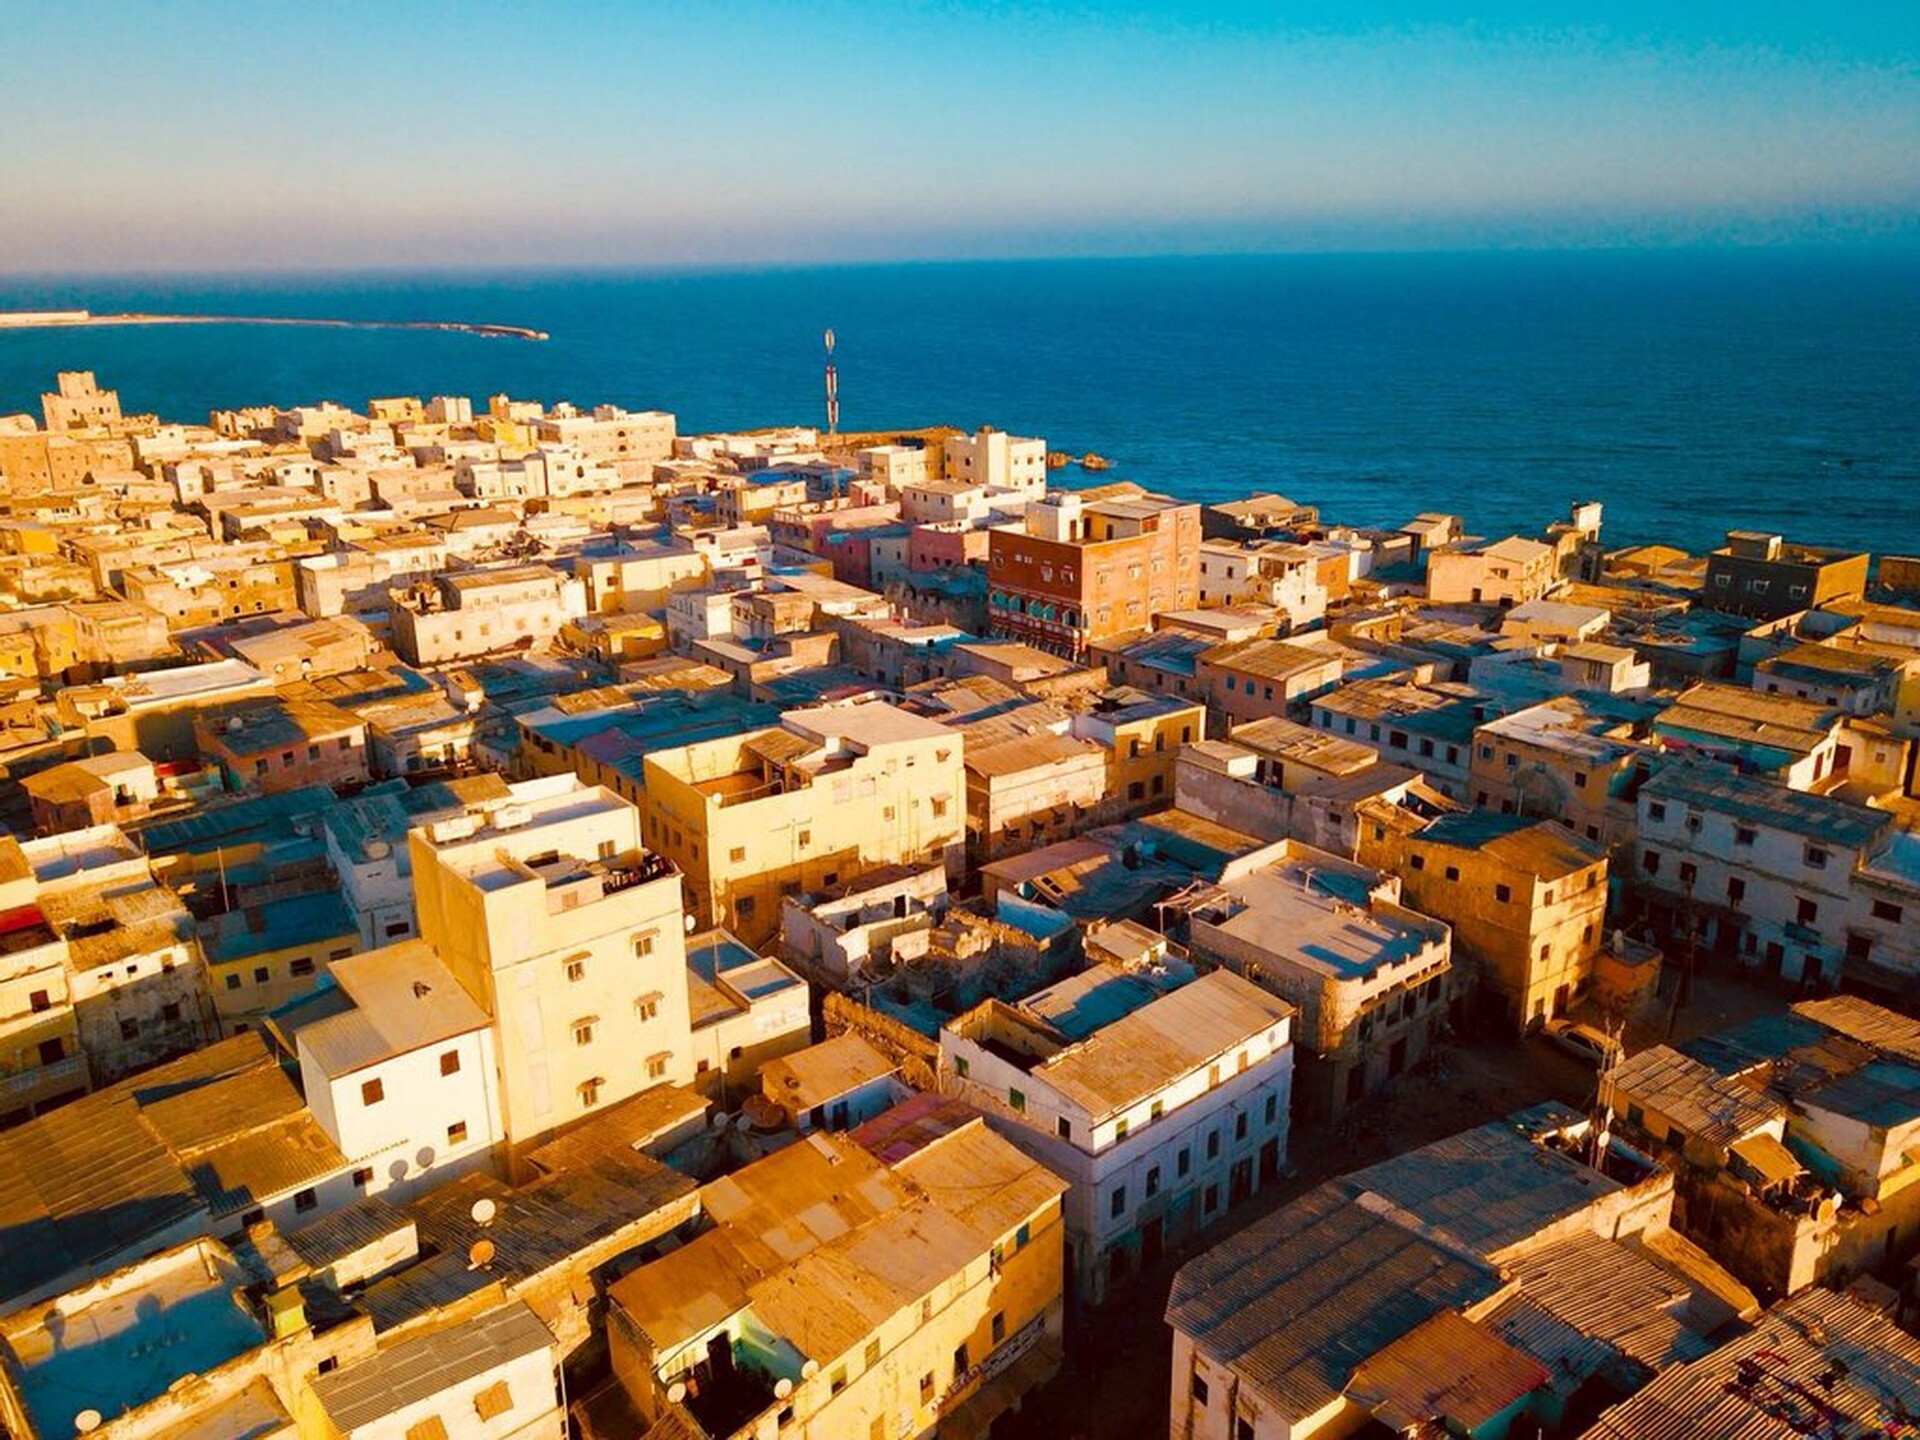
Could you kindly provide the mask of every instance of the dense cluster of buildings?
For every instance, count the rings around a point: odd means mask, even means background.
[[[982,1434],[1098,1334],[1102,1310],[1173,1259],[1171,1436],[1249,1440],[1355,1434],[1747,1434],[1758,1416],[1807,1434],[1875,1433],[1920,1411],[1907,1266],[1920,1236],[1920,654],[1920,566],[1736,532],[1714,554],[1602,546],[1596,503],[1532,536],[1472,537],[1460,517],[1425,513],[1394,531],[1340,526],[1279,495],[1201,506],[1120,482],[1061,489],[1044,441],[993,432],[679,434],[670,414],[452,397],[217,411],[204,427],[130,415],[87,374],[62,374],[38,416],[0,418],[0,1028],[0,1427],[25,1437],[868,1437]],[[1798,992],[1793,1008],[1706,1038],[1609,1058],[1591,1115],[1546,1105],[1319,1185],[1243,1229],[1246,1202],[1291,1174],[1290,1140],[1433,1068],[1455,1038],[1640,1021],[1710,964]]]

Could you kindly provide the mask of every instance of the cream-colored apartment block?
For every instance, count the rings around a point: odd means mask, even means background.
[[[409,839],[421,936],[493,1020],[501,1080],[502,1133],[515,1152],[586,1115],[656,1084],[691,1080],[684,916],[680,875],[642,843],[639,810],[611,792],[567,775],[522,782],[489,806],[412,830]]]
[[[724,926],[749,945],[758,946],[776,933],[783,897],[842,884],[871,869],[890,864],[942,863],[956,879],[965,841],[966,792],[961,735],[884,702],[793,711],[776,726],[651,754],[645,759],[646,840],[685,872],[695,915],[702,926]]]

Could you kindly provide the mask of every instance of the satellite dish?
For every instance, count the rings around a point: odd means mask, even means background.
[[[473,1243],[469,1251],[470,1268],[476,1269],[484,1267],[492,1261],[496,1252],[496,1247],[490,1239],[482,1238]]]
[[[819,1366],[816,1360],[810,1358],[803,1363],[802,1370],[802,1379],[810,1379],[817,1374]]]
[[[684,925],[686,933],[690,935],[695,932],[696,924],[696,917],[690,913],[684,916]]]
[[[671,1404],[680,1404],[685,1400],[687,1392],[687,1386],[682,1382],[677,1381],[668,1387],[667,1397]]]
[[[792,1381],[786,1377],[782,1377],[775,1382],[774,1391],[776,1398],[785,1399],[791,1394],[793,1387]]]
[[[74,1418],[74,1428],[78,1434],[89,1434],[96,1430],[104,1422],[100,1410],[89,1408],[80,1411]]]
[[[495,1201],[490,1198],[483,1197],[476,1200],[470,1209],[470,1214],[475,1223],[484,1226],[489,1225],[497,1215],[497,1207]]]

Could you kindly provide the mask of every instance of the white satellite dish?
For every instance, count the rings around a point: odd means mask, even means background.
[[[98,1429],[103,1422],[103,1416],[98,1409],[88,1408],[80,1411],[74,1418],[74,1429],[79,1434],[88,1434]]]
[[[816,1360],[808,1359],[802,1365],[802,1379],[810,1379],[817,1374],[819,1366]]]
[[[782,1377],[775,1382],[774,1391],[776,1398],[785,1399],[792,1394],[793,1382],[786,1377]]]
[[[680,1404],[685,1400],[687,1392],[687,1386],[682,1382],[677,1381],[668,1387],[667,1398],[671,1404]]]
[[[496,1247],[490,1239],[483,1238],[474,1242],[469,1251],[470,1268],[476,1269],[484,1267],[492,1261],[496,1252]]]
[[[496,1218],[497,1208],[494,1199],[483,1197],[476,1200],[469,1211],[474,1222],[482,1226],[488,1225]]]

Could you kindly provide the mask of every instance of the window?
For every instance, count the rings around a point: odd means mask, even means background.
[[[842,1365],[835,1368],[830,1374],[830,1395],[836,1395],[846,1388],[848,1381],[846,1367]]]
[[[744,921],[754,915],[755,903],[753,896],[743,896],[738,898],[735,904],[735,911],[738,918]]]
[[[931,1404],[934,1396],[934,1376],[932,1372],[927,1372],[920,1378],[919,1387],[920,1405],[926,1406]]]
[[[1651,849],[1646,849],[1642,856],[1642,865],[1644,872],[1650,875],[1658,875],[1660,868],[1660,855],[1658,851]]]
[[[656,1019],[659,1013],[659,993],[652,992],[637,998],[634,1003],[634,1010],[638,1019],[644,1022]]]
[[[1751,846],[1756,843],[1757,833],[1755,828],[1746,826],[1736,826],[1734,833],[1734,844],[1741,846]]]
[[[565,967],[565,977],[569,983],[578,983],[584,979],[585,965],[584,958],[575,958],[567,961]]]
[[[650,1057],[647,1063],[646,1073],[649,1079],[660,1079],[665,1077],[667,1057],[663,1054]]]
[[[963,1343],[955,1347],[953,1354],[953,1372],[956,1381],[971,1368],[971,1361],[968,1346]]]
[[[225,987],[230,990],[239,990],[242,985],[242,977],[236,972],[230,972],[225,975]]]
[[[490,1420],[508,1412],[514,1407],[507,1383],[503,1379],[476,1393],[472,1404],[480,1420]]]
[[[1203,1195],[1203,1212],[1210,1213],[1218,1208],[1218,1185],[1210,1185],[1205,1188]]]
[[[585,1046],[591,1044],[594,1037],[594,1022],[590,1019],[581,1019],[574,1022],[572,1028],[573,1039],[576,1046]]]
[[[1122,1185],[1114,1188],[1110,1193],[1109,1209],[1111,1218],[1118,1218],[1125,1214],[1126,1208],[1126,1187]]]
[[[1008,1093],[1008,1105],[1017,1112],[1024,1112],[1026,1100],[1024,1094],[1020,1089],[1010,1089]]]
[[[165,1022],[176,1022],[180,1020],[182,1015],[181,1006],[176,1002],[168,1002],[162,1006],[162,1017]]]
[[[1208,1133],[1206,1150],[1208,1159],[1218,1158],[1220,1151],[1220,1136],[1218,1131],[1212,1131]]]
[[[1460,872],[1457,866],[1450,865],[1445,867],[1444,876],[1447,881],[1456,882],[1460,879]]]
[[[652,931],[635,937],[633,943],[633,951],[636,958],[644,959],[652,956],[654,952],[655,936]]]
[[[253,975],[254,983],[263,984],[270,982],[270,968],[263,966],[254,968]]]
[[[1115,1123],[1114,1138],[1116,1143],[1125,1140],[1129,1132],[1129,1122],[1126,1117],[1122,1117]]]
[[[1818,908],[1816,903],[1800,897],[1797,901],[1796,911],[1798,923],[1805,925],[1812,925],[1817,921]]]
[[[362,1082],[361,1093],[363,1106],[371,1106],[381,1102],[384,1098],[384,1089],[382,1080],[378,1077]]]
[[[1588,775],[1584,772],[1576,772],[1574,775],[1574,781],[1576,789],[1586,789],[1588,781]]]
[[[879,1365],[881,1357],[881,1345],[879,1340],[874,1339],[868,1341],[863,1354],[863,1368],[871,1371]]]
[[[1184,1147],[1178,1151],[1176,1158],[1176,1175],[1183,1178],[1190,1173],[1190,1149]]]
[[[317,1208],[317,1194],[313,1188],[306,1188],[295,1193],[294,1200],[294,1206],[297,1213],[307,1213]]]
[[[1004,1312],[995,1312],[991,1318],[990,1331],[992,1343],[997,1346],[1004,1340],[1006,1332],[1005,1317]]]
[[[1150,1198],[1158,1194],[1159,1190],[1161,1173],[1159,1167],[1149,1167],[1145,1179],[1145,1195]]]
[[[1247,1137],[1249,1125],[1249,1118],[1246,1112],[1241,1112],[1235,1116],[1234,1132],[1236,1140],[1243,1140]]]
[[[1663,802],[1654,801],[1648,803],[1648,818],[1653,821],[1663,821],[1666,817],[1666,808]]]
[[[122,1040],[130,1041],[138,1038],[139,1032],[139,1022],[135,1019],[124,1019],[119,1022],[120,1035]]]
[[[364,1167],[353,1170],[351,1177],[353,1187],[363,1189],[371,1183],[373,1176],[373,1170],[369,1167]]]
[[[315,967],[313,958],[302,956],[294,959],[291,963],[289,968],[291,976],[298,977],[310,976],[314,973]]]
[[[590,1108],[597,1104],[601,1083],[597,1078],[584,1082],[578,1086],[578,1091],[583,1108]]]
[[[442,1077],[454,1075],[460,1072],[461,1068],[460,1056],[458,1050],[451,1050],[442,1053],[439,1059],[439,1070]]]
[[[1511,899],[1511,892],[1510,887],[1504,884],[1497,884],[1494,891],[1497,902],[1502,903],[1509,903]]]
[[[1208,1403],[1210,1394],[1208,1384],[1205,1378],[1196,1371],[1192,1376],[1190,1389],[1193,1400],[1199,1405],[1204,1406]]]
[[[1730,902],[1737,903],[1744,899],[1745,891],[1745,881],[1738,877],[1729,877],[1727,884],[1727,898]]]
[[[949,802],[946,796],[934,796],[930,802],[931,812],[934,817],[941,818],[947,815]]]
[[[729,849],[729,863],[739,864],[744,862],[746,858],[746,847],[736,846]]]
[[[448,1431],[446,1425],[437,1414],[430,1414],[412,1425],[405,1431],[405,1440],[448,1440]]]
[[[37,990],[30,993],[30,1008],[32,1012],[37,1013],[43,1012],[51,1008],[50,993],[45,990]]]
[[[1692,862],[1682,861],[1678,867],[1678,878],[1683,886],[1690,887],[1697,882],[1697,866]]]
[[[464,1121],[456,1121],[447,1127],[446,1135],[448,1145],[452,1146],[465,1143],[469,1135],[468,1124]]]
[[[1903,906],[1887,901],[1877,900],[1872,903],[1871,916],[1875,919],[1899,923],[1903,916]]]
[[[1264,1117],[1265,1123],[1270,1126],[1276,1122],[1277,1116],[1277,1095],[1270,1094],[1265,1098]]]
[[[1409,858],[1409,863],[1411,868],[1416,871],[1423,870],[1425,866],[1425,858],[1423,854],[1414,853]]]
[[[1807,867],[1817,869],[1825,869],[1828,863],[1829,853],[1824,847],[1810,845],[1805,848],[1804,856]]]
[[[1058,1137],[1071,1140],[1072,1136],[1072,1128],[1070,1120],[1064,1116],[1058,1118],[1056,1122],[1056,1128]]]

